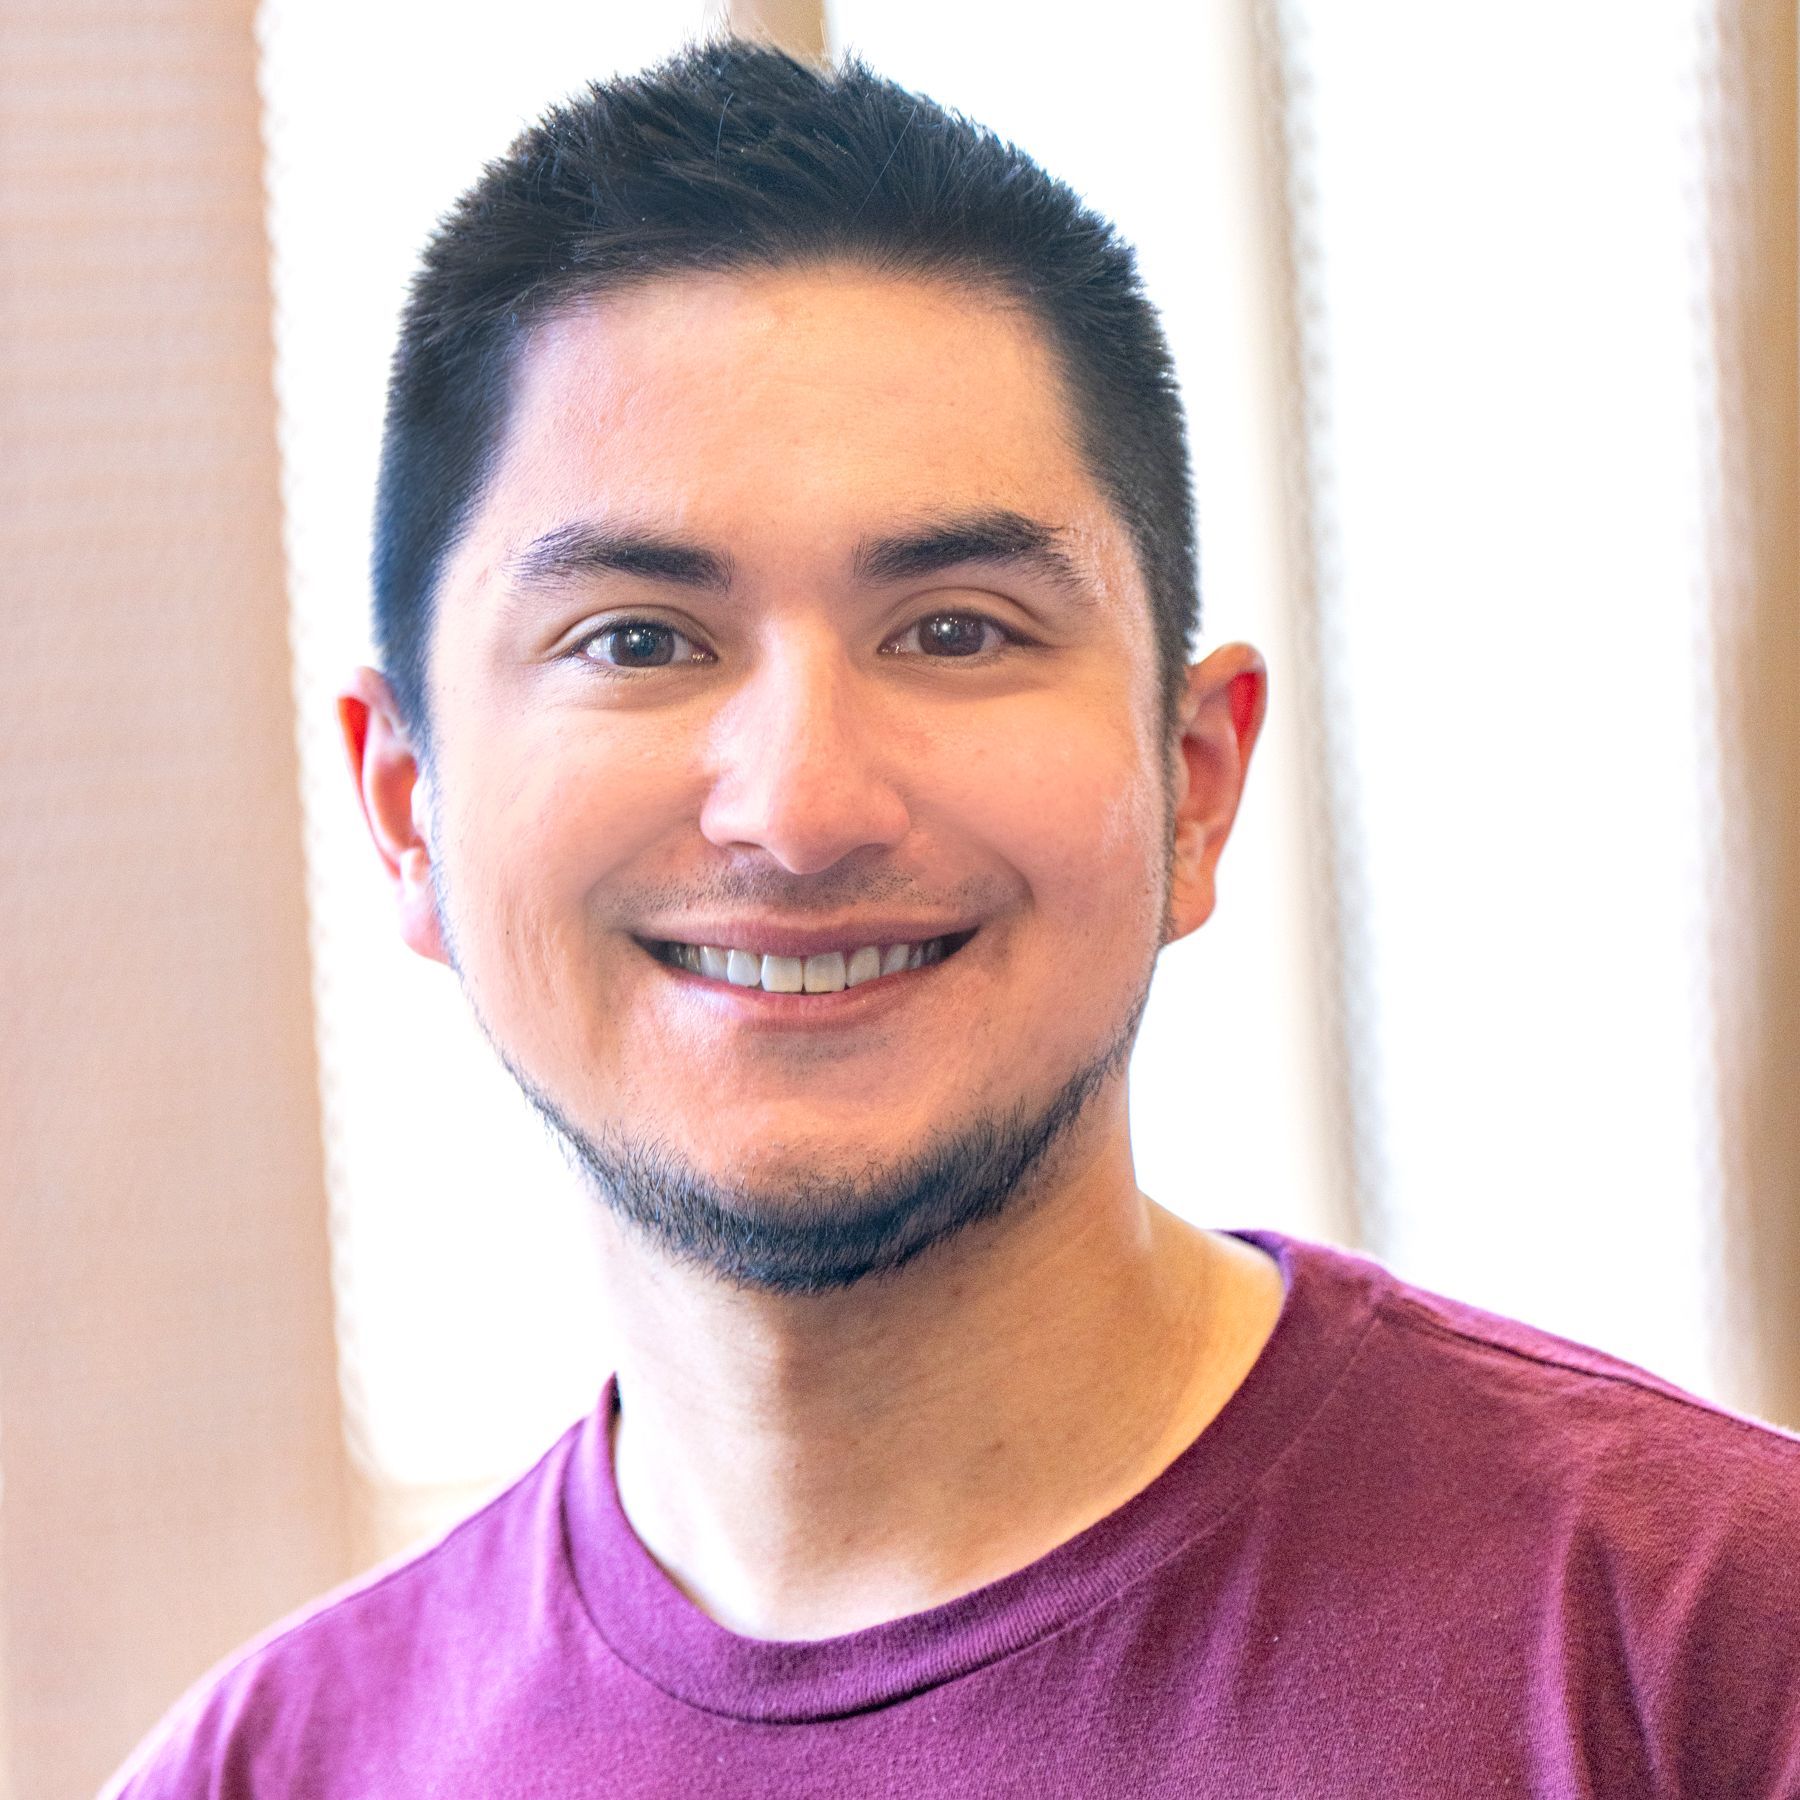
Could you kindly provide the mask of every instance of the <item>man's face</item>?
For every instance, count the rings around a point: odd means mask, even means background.
[[[1034,1118],[1129,1032],[1162,934],[1171,790],[1147,600],[1128,537],[1080,461],[1061,380],[1037,328],[1014,311],[950,287],[836,269],[662,280],[543,325],[523,355],[509,433],[491,483],[442,580],[432,651],[432,855],[457,966],[481,1020],[513,1070],[581,1138],[654,1155],[778,1212],[785,1195],[867,1183],[983,1120]],[[832,991],[783,993],[797,973]]]

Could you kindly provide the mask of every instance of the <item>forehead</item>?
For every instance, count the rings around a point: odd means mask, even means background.
[[[1097,573],[1116,561],[1123,533],[1083,463],[1061,371],[1038,325],[999,296],[953,284],[832,267],[662,279],[578,305],[536,326],[522,351],[502,450],[463,551],[479,568],[544,530],[599,514],[715,542],[739,564],[838,559],[846,547],[900,517],[1005,506],[1055,524],[1091,556]]]

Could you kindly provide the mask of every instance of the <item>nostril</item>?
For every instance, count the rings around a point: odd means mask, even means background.
[[[715,791],[701,811],[702,835],[721,849],[753,848],[766,852],[793,875],[818,874],[861,848],[893,849],[911,830],[910,814],[900,795],[883,778],[860,780],[842,775],[830,781],[800,783],[772,780],[742,780]]]

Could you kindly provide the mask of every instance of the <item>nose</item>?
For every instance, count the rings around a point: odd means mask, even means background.
[[[822,632],[816,641],[786,645],[762,658],[712,720],[711,784],[699,819],[704,837],[721,849],[759,849],[793,874],[818,874],[859,849],[895,847],[911,828],[908,807],[894,778],[900,748],[883,728],[881,709],[867,679],[856,674],[834,634]]]

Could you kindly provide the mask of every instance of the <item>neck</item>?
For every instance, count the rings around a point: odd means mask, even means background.
[[[1259,1251],[1193,1229],[1144,1198],[1134,1185],[1122,1097],[1030,1203],[965,1232],[896,1273],[821,1296],[776,1295],[735,1289],[663,1259],[625,1227],[609,1223],[606,1262],[618,1335],[619,1412],[613,1450],[622,1505],[639,1539],[689,1597],[720,1623],[749,1636],[793,1639],[832,1636],[929,1608],[1021,1567],[1118,1507],[1165,1468],[1217,1412],[1248,1370],[1279,1310],[1280,1278]]]

